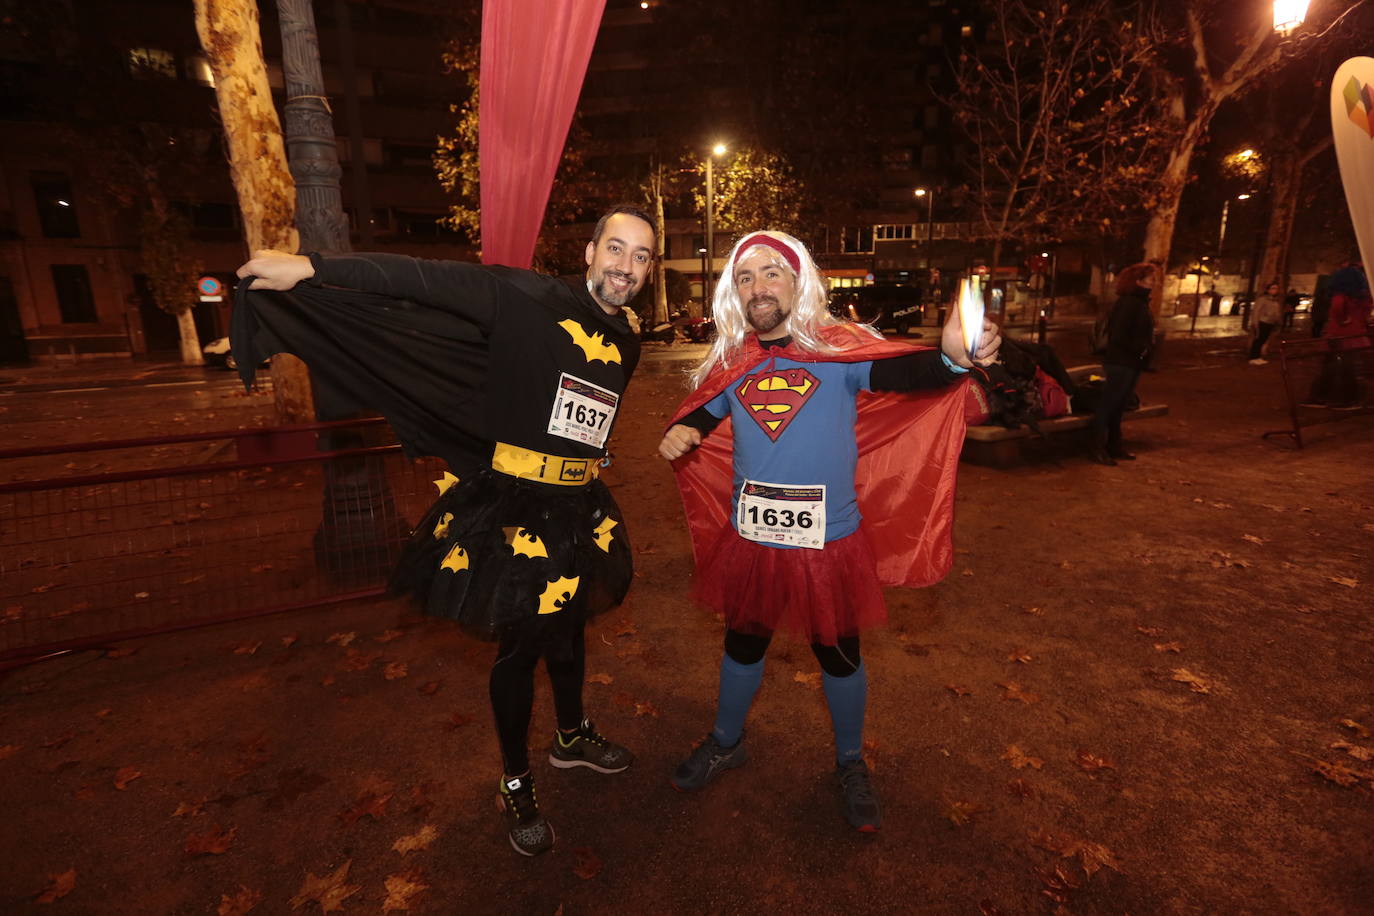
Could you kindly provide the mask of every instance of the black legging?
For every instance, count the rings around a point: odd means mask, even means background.
[[[823,670],[832,676],[842,678],[854,674],[861,664],[859,636],[839,637],[834,647],[812,642],[811,648]],[[745,665],[751,665],[763,660],[772,637],[744,633],[728,628],[725,637],[725,652],[732,660]]]
[[[533,703],[534,673],[540,658],[544,658],[551,683],[558,728],[568,731],[578,728],[583,718],[582,691],[585,669],[585,625],[580,622],[548,627],[549,621],[533,618],[509,628],[502,634],[496,659],[491,670],[489,685],[491,701],[506,775],[521,775],[529,770],[528,733]]]
[[[1092,427],[1096,442],[1110,449],[1119,448],[1122,440],[1121,424],[1124,411],[1140,375],[1140,368],[1107,363],[1104,367],[1105,378],[1098,407],[1093,416]]]

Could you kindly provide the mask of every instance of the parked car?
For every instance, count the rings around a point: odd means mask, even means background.
[[[923,318],[923,291],[921,287],[909,285],[878,285],[837,289],[831,292],[829,307],[833,315],[868,324],[883,330],[890,330],[903,335],[913,326],[921,325]]]
[[[238,365],[232,355],[229,337],[222,337],[210,342],[203,347],[203,357],[206,365],[231,371],[237,369]],[[259,368],[267,368],[270,364],[270,357],[261,363]]]

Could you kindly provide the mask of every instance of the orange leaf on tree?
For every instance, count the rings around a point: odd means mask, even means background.
[[[347,876],[352,860],[350,859],[331,874],[319,878],[309,872],[299,891],[290,901],[293,910],[299,909],[309,902],[317,902],[325,913],[336,911],[342,909],[342,902],[362,889],[361,885],[350,885],[346,883]]]
[[[74,867],[61,874],[50,875],[50,884],[36,896],[35,902],[41,904],[50,904],[70,893],[74,889],[77,871]]]

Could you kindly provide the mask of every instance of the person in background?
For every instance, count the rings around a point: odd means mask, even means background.
[[[1093,417],[1090,458],[1097,463],[1113,466],[1120,460],[1134,460],[1135,456],[1124,448],[1121,429],[1122,414],[1134,391],[1141,372],[1149,362],[1153,345],[1154,324],[1150,306],[1151,292],[1158,283],[1159,271],[1153,263],[1138,263],[1123,270],[1117,277],[1117,298],[1108,317],[1108,339],[1103,358],[1105,380],[1099,405]]]
[[[1270,336],[1279,326],[1283,318],[1283,304],[1279,297],[1280,287],[1278,283],[1270,283],[1256,300],[1255,309],[1256,329],[1249,352],[1249,365],[1265,365],[1268,361],[1261,355]]]
[[[1329,340],[1329,350],[1307,403],[1342,410],[1359,409],[1363,404],[1355,357],[1350,351],[1370,346],[1368,334],[1372,303],[1367,277],[1359,264],[1353,262],[1331,274],[1327,289],[1330,296],[1330,311],[1324,326],[1323,337]]]

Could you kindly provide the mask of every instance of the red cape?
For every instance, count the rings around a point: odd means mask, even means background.
[[[860,392],[858,400],[856,490],[864,528],[877,556],[879,581],[885,585],[927,586],[941,580],[953,562],[952,527],[957,463],[965,434],[964,381],[939,390],[898,393]],[[728,416],[692,452],[673,462],[697,562],[731,516],[733,434]],[[718,395],[743,374],[770,356],[802,362],[856,362],[902,355],[927,348],[875,338],[850,326],[831,326],[821,332],[826,342],[844,349],[836,354],[802,352],[794,344],[764,351],[753,334],[746,338],[743,354],[727,369],[717,367],[675,412],[669,426]]]

